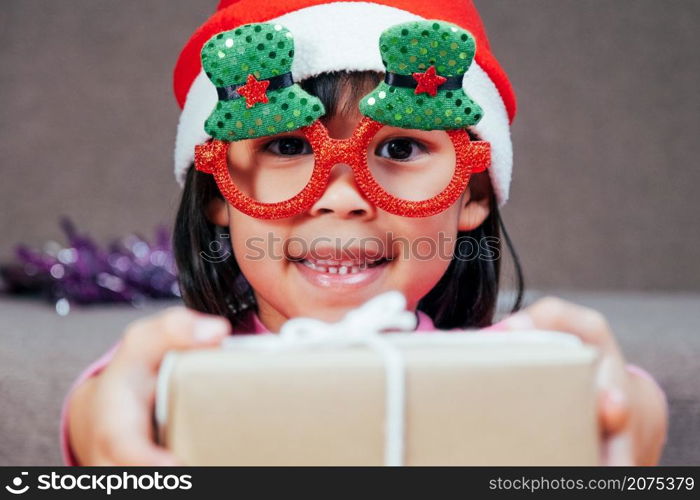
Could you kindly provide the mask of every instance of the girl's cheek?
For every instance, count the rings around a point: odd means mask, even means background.
[[[425,218],[413,218],[398,225],[394,235],[399,243],[402,253],[423,262],[433,260],[445,261],[446,266],[451,261],[457,241],[457,231],[456,218],[448,216],[444,213]]]
[[[403,292],[407,299],[407,307],[414,308],[423,297],[430,292],[446,272],[450,262],[437,257],[414,255],[406,258],[402,257],[394,269],[395,288]]]
[[[395,234],[401,237],[400,249],[402,262],[396,269],[402,282],[400,286],[407,297],[409,307],[415,307],[420,299],[430,292],[446,272],[452,260],[457,242],[457,223],[456,210],[452,209],[428,218],[402,218],[396,224]]]
[[[267,268],[272,272],[276,272],[280,266],[287,262],[284,245],[283,243],[284,239],[273,232],[266,232],[262,230],[258,232],[254,231],[250,232],[237,231],[232,233],[232,248],[239,264],[245,275],[245,269],[253,269],[257,272],[264,272]]]

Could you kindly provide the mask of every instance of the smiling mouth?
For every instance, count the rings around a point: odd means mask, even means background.
[[[313,285],[328,290],[340,290],[345,291],[358,290],[386,277],[386,272],[395,256],[381,248],[375,249],[356,247],[342,247],[324,246],[307,251],[300,255],[288,256],[304,279]]]
[[[384,257],[374,260],[352,261],[337,261],[325,259],[304,259],[299,262],[305,266],[317,272],[321,273],[345,275],[346,274],[356,274],[366,270],[380,266],[389,262],[390,259]]]

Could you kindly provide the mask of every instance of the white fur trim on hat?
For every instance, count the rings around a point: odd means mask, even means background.
[[[294,81],[298,82],[323,72],[347,70],[363,71],[370,70],[385,72],[378,46],[380,33],[391,25],[422,18],[412,13],[391,7],[372,3],[352,3],[339,2],[319,5],[298,10],[267,21],[273,23],[278,22],[290,30],[295,39],[295,55],[291,70]],[[478,124],[470,128],[482,139],[491,143],[492,161],[489,171],[499,205],[503,205],[508,198],[512,167],[512,147],[508,115],[503,101],[495,85],[484,70],[474,61],[464,77],[463,86],[466,93],[483,108],[484,115]],[[215,106],[218,98],[215,87],[202,70],[195,79],[188,93],[179,121],[175,149],[175,176],[182,186],[187,172],[194,158],[194,146],[203,143],[211,137],[204,131],[204,122]]]

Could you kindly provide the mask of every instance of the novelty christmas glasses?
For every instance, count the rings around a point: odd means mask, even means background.
[[[477,123],[483,114],[481,108],[465,94],[462,88],[462,78],[474,57],[474,42],[469,32],[443,21],[414,21],[393,26],[382,33],[379,46],[386,69],[386,79],[360,101],[360,111],[364,116],[351,137],[346,139],[331,138],[326,128],[318,118],[325,113],[322,103],[292,81],[290,69],[294,53],[292,34],[279,24],[255,23],[216,35],[202,49],[202,63],[208,76],[217,87],[219,101],[204,127],[214,139],[195,148],[195,166],[199,170],[213,175],[222,194],[237,209],[253,217],[273,219],[292,216],[308,210],[322,195],[328,184],[332,168],[339,163],[350,165],[356,183],[366,197],[379,208],[394,214],[413,217],[430,216],[445,210],[457,200],[467,187],[471,174],[484,171],[490,164],[489,142],[471,141],[465,127]]]

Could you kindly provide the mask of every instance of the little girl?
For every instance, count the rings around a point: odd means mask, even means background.
[[[176,307],[129,325],[122,340],[78,377],[63,407],[62,442],[66,463],[88,465],[175,465],[175,458],[154,443],[151,422],[156,373],[166,350],[216,347],[225,336],[236,333],[276,332],[290,317],[307,316],[333,322],[378,293],[401,290],[418,319],[418,330],[489,327],[496,330],[549,329],[571,333],[602,350],[599,414],[605,464],[657,464],[666,435],[667,407],[663,391],[645,371],[627,364],[606,321],[598,312],[554,298],[545,298],[491,327],[498,292],[501,234],[512,251],[498,211],[508,198],[512,161],[509,126],[515,114],[515,97],[507,77],[492,54],[480,18],[471,2],[399,0],[357,2],[221,0],[216,13],[195,32],[183,50],[175,69],[175,92],[182,109],[175,151],[175,174],[184,189],[175,227],[174,244],[185,307]],[[519,308],[523,285],[519,279],[515,309]]]

